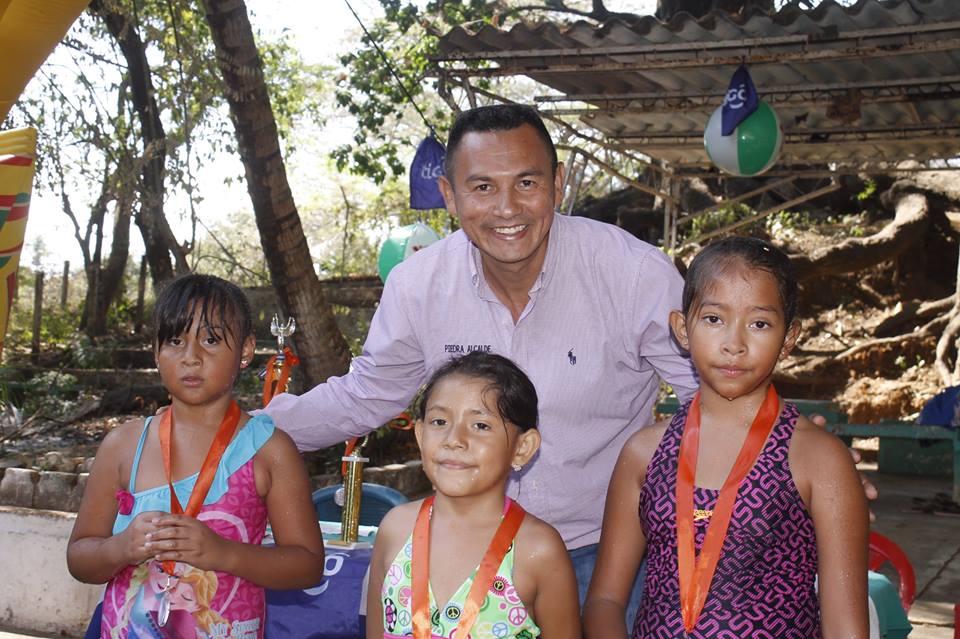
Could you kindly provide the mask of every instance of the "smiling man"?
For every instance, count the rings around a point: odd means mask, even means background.
[[[349,374],[331,379],[299,397],[279,394],[266,410],[302,449],[319,449],[368,432],[403,410],[428,376],[450,358],[478,348],[512,358],[533,379],[540,397],[540,429],[544,445],[533,462],[511,478],[510,493],[528,510],[560,530],[574,560],[583,597],[594,564],[608,480],[624,440],[649,422],[661,379],[667,380],[684,400],[692,395],[696,383],[689,363],[669,335],[668,314],[680,306],[683,281],[665,254],[614,226],[583,218],[558,215],[555,211],[565,177],[548,132],[532,107],[502,104],[466,111],[458,115],[448,138],[446,174],[439,182],[447,207],[459,219],[461,230],[413,255],[391,271],[361,355],[353,360]]]

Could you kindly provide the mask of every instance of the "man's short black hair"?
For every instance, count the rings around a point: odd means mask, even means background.
[[[535,109],[527,105],[513,104],[496,104],[463,111],[458,114],[448,135],[444,167],[446,178],[452,182],[453,158],[465,134],[472,132],[484,132],[513,130],[525,124],[531,125],[543,141],[550,157],[553,174],[556,174],[558,163],[556,148],[542,120]]]

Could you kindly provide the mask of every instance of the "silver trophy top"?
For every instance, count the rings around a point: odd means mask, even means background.
[[[271,323],[270,329],[272,335],[276,336],[277,340],[277,348],[278,352],[282,352],[287,338],[295,332],[296,328],[296,323],[293,317],[288,318],[285,324],[281,322],[278,314],[274,314]]]

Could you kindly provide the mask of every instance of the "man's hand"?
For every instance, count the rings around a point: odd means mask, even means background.
[[[863,472],[859,473],[860,479],[866,498],[871,501],[876,500],[878,496],[878,490],[869,480]],[[813,414],[808,417],[813,423],[822,428],[826,428],[827,422],[823,416],[818,414]],[[861,463],[862,459],[860,453],[856,450],[850,447],[849,451],[855,464]],[[870,521],[873,522],[877,519],[871,508],[869,514]]]

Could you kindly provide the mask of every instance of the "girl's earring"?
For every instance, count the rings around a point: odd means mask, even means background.
[[[522,465],[518,463],[514,463],[513,465],[512,463],[512,469],[516,472],[520,472],[522,469]]]
[[[240,367],[242,368],[246,368],[248,363],[247,359],[241,359],[240,363]]]

